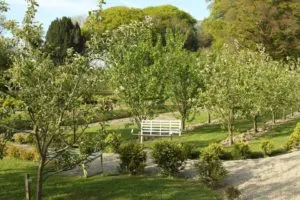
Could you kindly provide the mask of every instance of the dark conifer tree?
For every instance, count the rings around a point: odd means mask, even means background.
[[[78,23],[74,24],[73,23],[71,19],[67,17],[62,17],[64,18],[54,20],[49,27],[49,28],[46,35],[46,43],[45,50],[51,57],[56,64],[59,64],[63,62],[67,54],[67,49],[72,48],[77,52],[81,54],[84,50],[84,43],[85,41],[83,36],[82,36],[80,27]]]

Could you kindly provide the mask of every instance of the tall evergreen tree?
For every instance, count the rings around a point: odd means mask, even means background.
[[[46,35],[46,52],[50,54],[54,62],[58,64],[63,62],[65,57],[67,56],[67,49],[72,48],[78,53],[82,53],[84,49],[84,38],[81,33],[81,29],[78,23],[74,24],[72,22],[71,18],[66,17],[62,17],[64,18],[54,20],[51,24]]]

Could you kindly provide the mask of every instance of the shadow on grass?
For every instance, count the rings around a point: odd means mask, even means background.
[[[142,177],[118,176],[116,177],[94,177],[87,179],[80,179],[75,182],[66,182],[61,185],[53,184],[47,185],[45,197],[48,194],[56,194],[50,198],[53,199],[85,199],[89,200],[96,199],[104,199],[108,200],[113,199],[131,200],[148,199],[210,199],[216,199],[215,193],[196,182],[183,180],[181,179],[175,179]],[[62,191],[64,192],[57,192]]]

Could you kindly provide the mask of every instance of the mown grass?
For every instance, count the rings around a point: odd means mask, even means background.
[[[50,200],[74,200],[78,199],[83,200],[97,200],[101,199],[110,200],[125,200],[162,199],[166,200],[197,199],[210,200],[217,199],[217,193],[207,188],[198,182],[174,178],[151,177],[137,176],[139,177],[120,175],[122,176],[109,176],[105,177],[101,176],[96,176],[85,179],[78,177],[70,177],[57,175],[47,180],[44,187],[44,199]],[[27,161],[23,161],[5,158],[7,159],[0,161],[0,199],[11,200],[15,200],[24,199],[24,173],[29,173],[32,178],[32,187],[31,189],[34,195],[36,178],[35,180],[36,163]]]
[[[283,150],[288,139],[288,138],[293,131],[297,123],[300,122],[299,118],[291,121],[274,127],[273,129],[263,136],[255,139],[249,142],[249,144],[251,148],[251,150],[256,151],[261,151],[261,146],[264,141],[271,141],[274,145],[274,149],[277,150]]]

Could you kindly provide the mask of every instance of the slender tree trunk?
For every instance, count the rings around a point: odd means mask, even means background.
[[[274,125],[276,122],[276,115],[274,111],[272,111],[272,121]]]
[[[73,108],[72,113],[73,117],[72,115],[73,121],[73,146],[76,142],[76,127],[75,116],[75,112]]]
[[[186,121],[186,116],[184,115],[182,115],[181,119],[182,127],[182,131],[185,131],[186,126],[185,128],[186,124],[185,125]]]
[[[42,200],[42,196],[43,184],[43,172],[45,161],[44,157],[42,155],[41,157],[38,168],[37,179],[37,191],[36,196],[37,200]]]
[[[230,146],[233,145],[234,141],[233,140],[233,135],[232,131],[233,127],[232,128],[233,116],[233,110],[231,110],[228,117],[228,131],[229,141],[230,139],[229,144]]]
[[[208,112],[208,124],[211,124],[211,115],[209,111]]]
[[[258,131],[257,121],[258,119],[258,115],[257,114],[253,116],[253,123],[254,133],[257,133]]]
[[[284,108],[283,113],[283,118],[285,121],[287,117],[286,113],[286,110]]]
[[[228,122],[228,129],[229,143],[230,146],[233,145],[234,142],[233,141],[232,126],[232,124],[230,120]]]
[[[101,169],[102,173],[104,173],[104,169],[103,160],[103,154],[102,152],[100,157],[101,161]]]

